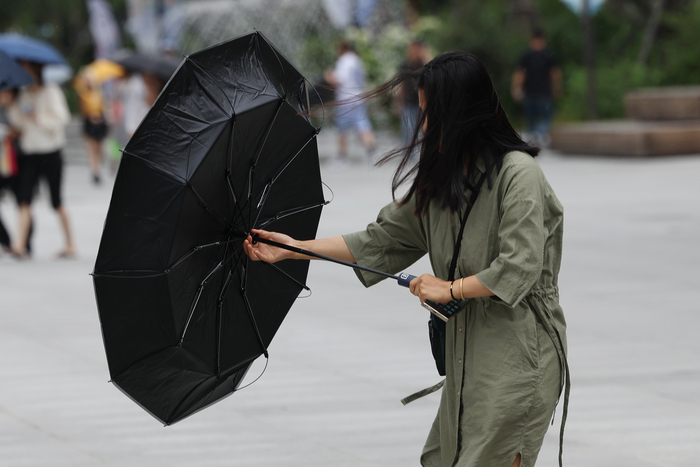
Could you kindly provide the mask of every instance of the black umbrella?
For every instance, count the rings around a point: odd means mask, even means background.
[[[251,228],[270,228],[301,239],[314,238],[324,200],[315,138],[318,132],[306,116],[309,87],[303,75],[257,31],[193,54],[185,58],[124,150],[93,274],[95,290],[111,381],[156,418],[168,426],[236,391],[254,359],[264,354],[287,312],[304,287],[309,261],[284,261],[275,265],[248,261],[240,246]]]
[[[23,85],[33,83],[33,78],[25,72],[23,68],[4,52],[0,49],[0,91],[7,89],[17,88]]]
[[[124,49],[115,53],[107,59],[122,66],[130,72],[137,73],[151,73],[163,80],[167,81],[177,69],[181,61],[174,57],[166,55],[160,55],[134,52]]]

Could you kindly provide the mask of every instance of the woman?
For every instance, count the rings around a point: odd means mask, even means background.
[[[454,297],[474,298],[467,307],[448,322],[445,332],[446,377],[439,410],[420,459],[423,466],[533,466],[562,389],[568,381],[564,317],[558,302],[557,279],[562,249],[562,208],[534,158],[539,150],[524,143],[510,125],[486,70],[474,56],[463,52],[450,52],[440,55],[419,70],[400,74],[371,95],[394,89],[407,79],[417,79],[421,114],[411,145],[404,149],[393,183],[393,191],[411,176],[415,176],[406,195],[382,209],[377,220],[362,231],[340,237],[299,241],[282,234],[253,230],[259,236],[391,273],[400,272],[428,252],[435,275],[425,274],[411,281],[410,291],[420,299],[446,303]],[[243,245],[250,259],[272,262],[301,256],[260,242],[253,244],[250,236]],[[465,209],[474,190],[478,193],[464,228],[453,282],[447,280]],[[367,287],[381,280],[379,276],[362,272],[357,275]],[[414,148],[418,146],[421,154],[417,164],[407,171]]]
[[[20,62],[34,80],[33,84],[22,90],[9,109],[8,116],[10,123],[20,133],[18,142],[21,153],[19,157],[18,192],[19,213],[18,228],[13,254],[20,259],[27,255],[27,242],[31,228],[31,204],[34,190],[40,178],[46,178],[49,186],[52,206],[56,210],[64,234],[65,244],[64,249],[58,253],[57,258],[71,258],[76,256],[67,212],[62,202],[61,195],[63,164],[61,152],[66,143],[65,127],[70,122],[70,115],[64,94],[56,84],[44,84],[42,78],[42,65],[31,62]]]
[[[90,70],[83,70],[73,81],[74,88],[79,96],[80,110],[83,116],[83,135],[85,140],[89,165],[92,176],[93,183],[98,186],[101,182],[102,152],[102,144],[109,130],[107,123],[104,117],[104,99],[100,83],[93,75]]]

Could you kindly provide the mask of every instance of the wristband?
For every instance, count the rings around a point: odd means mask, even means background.
[[[450,285],[450,293],[451,295],[453,300],[457,300],[456,299],[453,293],[453,287],[454,281],[452,281]]]

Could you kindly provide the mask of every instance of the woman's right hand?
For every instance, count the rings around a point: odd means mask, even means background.
[[[287,250],[260,242],[253,243],[252,236],[249,235],[244,241],[243,248],[245,252],[252,261],[262,261],[270,263],[274,263],[286,259],[291,259],[295,253]],[[259,237],[292,246],[295,246],[295,240],[287,235],[275,232],[269,232],[262,230],[251,229],[251,234],[257,234]]]

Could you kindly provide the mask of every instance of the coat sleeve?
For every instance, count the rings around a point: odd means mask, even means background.
[[[427,251],[427,243],[425,233],[421,219],[413,213],[414,203],[410,201],[401,207],[395,202],[390,203],[381,210],[376,221],[368,225],[365,230],[342,236],[358,264],[393,274],[399,273],[422,257]],[[356,274],[365,287],[374,285],[386,277],[362,271],[356,270]]]
[[[52,133],[62,131],[70,122],[70,114],[65,97],[61,89],[56,85],[46,85],[44,92],[44,107],[36,112],[36,123],[47,131]]]
[[[546,236],[543,215],[544,189],[544,176],[538,164],[533,160],[504,166],[496,187],[500,201],[498,234],[499,248],[497,255],[488,268],[476,274],[477,279],[500,299],[510,306],[515,307],[528,293],[536,283],[542,271],[545,240]]]

